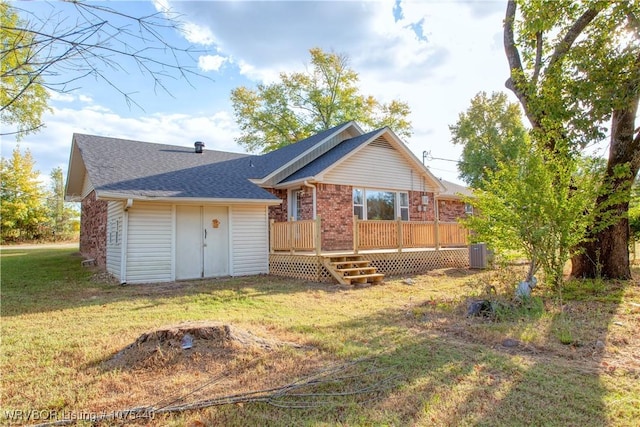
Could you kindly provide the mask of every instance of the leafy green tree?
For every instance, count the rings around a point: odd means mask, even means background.
[[[61,167],[53,168],[50,177],[51,181],[49,193],[47,199],[47,206],[49,221],[50,238],[54,240],[65,240],[73,238],[79,230],[79,212],[74,208],[72,204],[65,202],[63,174]]]
[[[5,1],[0,1],[0,34],[2,46],[2,52],[0,56],[0,74],[1,78],[0,89],[0,123],[4,126],[15,126],[17,130],[16,135],[19,137],[35,131],[42,126],[41,118],[44,112],[48,110],[47,103],[49,95],[43,86],[43,80],[40,74],[34,72],[34,59],[37,55],[37,49],[34,44],[34,35],[20,30],[24,23],[13,8]]]
[[[474,197],[467,200],[481,214],[468,217],[464,222],[468,228],[474,230],[473,237],[474,241],[487,243],[499,256],[511,253],[525,254],[531,262],[530,276],[539,268],[543,269],[547,283],[557,288],[563,284],[563,267],[585,237],[585,232],[595,216],[593,201],[595,197],[593,184],[599,179],[596,162],[586,161],[578,156],[566,156],[528,142],[520,157],[507,163],[499,162],[495,170],[488,171],[482,190],[476,190]]]
[[[459,177],[473,188],[481,188],[489,172],[495,171],[500,163],[508,164],[511,160],[520,157],[520,151],[524,149],[528,137],[527,131],[522,123],[519,104],[509,102],[505,93],[501,92],[495,92],[489,97],[486,92],[480,92],[471,101],[471,105],[465,113],[460,113],[457,124],[449,126],[453,143],[463,145],[462,160],[458,163]]]
[[[349,67],[349,61],[346,55],[325,52],[319,48],[311,48],[311,67],[305,72],[287,74],[280,73],[280,82],[269,84],[260,84],[254,89],[239,86],[230,93],[236,121],[241,131],[241,136],[236,140],[250,152],[268,152],[289,144],[342,123],[353,120],[369,129],[386,126],[392,128],[399,136],[407,138],[411,136],[411,123],[407,120],[411,110],[406,102],[394,100],[387,104],[381,103],[371,96],[361,95],[357,86],[358,74]]]
[[[42,227],[48,223],[47,209],[44,203],[45,193],[39,181],[39,172],[34,168],[35,163],[28,149],[23,156],[18,145],[16,146],[10,159],[0,159],[0,211],[3,240],[11,240],[30,239],[39,237],[42,232]]]
[[[545,0],[541,1],[508,0],[504,22],[504,46],[511,72],[506,84],[518,98],[533,129],[548,149],[560,153],[580,150],[592,142],[600,140],[610,133],[609,156],[596,201],[600,214],[587,231],[588,235],[581,245],[582,249],[572,260],[574,276],[595,277],[600,274],[610,278],[631,279],[627,242],[629,237],[628,212],[631,185],[640,168],[640,130],[635,123],[640,99],[640,0],[612,2],[598,1]],[[612,216],[618,216],[614,225],[606,225]],[[610,121],[608,129],[603,125]]]

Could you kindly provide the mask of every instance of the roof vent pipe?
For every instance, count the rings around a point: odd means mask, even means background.
[[[195,153],[203,153],[203,149],[205,145],[204,143],[200,141],[196,141],[194,144],[195,148]]]

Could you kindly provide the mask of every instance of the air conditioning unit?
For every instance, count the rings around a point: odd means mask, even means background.
[[[469,250],[469,263],[471,269],[486,269],[488,266],[488,261],[489,251],[488,251],[485,243],[479,243],[470,245]]]

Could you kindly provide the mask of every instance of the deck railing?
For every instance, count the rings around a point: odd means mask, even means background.
[[[401,250],[405,248],[432,248],[462,246],[466,246],[468,233],[462,225],[456,222],[416,222],[380,220],[371,221],[367,220],[356,220],[354,228],[354,251],[372,249],[396,249]]]
[[[425,248],[456,247],[467,245],[468,231],[460,224],[456,222],[425,222],[377,220],[360,220],[354,217],[353,244],[354,253],[360,250],[393,249],[401,251],[405,248]],[[314,220],[279,222],[271,221],[270,228],[270,251],[308,252],[313,251],[320,254],[321,248],[321,220],[319,216]]]
[[[320,252],[320,238],[319,233],[321,220],[319,216],[314,220],[307,220],[297,221],[293,220],[286,222],[280,222],[270,221],[270,248],[271,252],[278,251],[287,251],[291,252],[300,251],[313,251]]]

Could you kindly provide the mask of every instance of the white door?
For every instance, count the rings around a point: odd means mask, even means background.
[[[176,206],[176,280],[224,276],[229,274],[228,223],[228,212],[226,207]]]
[[[204,242],[203,253],[204,273],[204,277],[214,277],[225,276],[229,274],[229,238],[228,211],[226,207],[204,207],[203,212]]]

